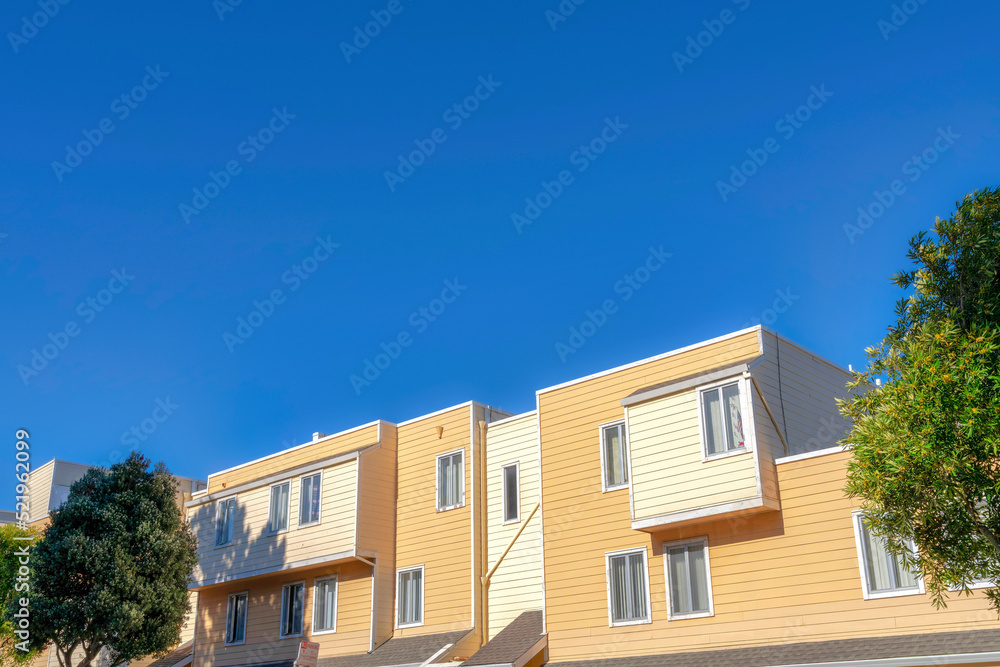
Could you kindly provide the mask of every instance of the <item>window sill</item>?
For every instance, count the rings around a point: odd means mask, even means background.
[[[691,619],[705,618],[714,616],[714,611],[710,611],[679,614],[673,613],[668,614],[668,621],[675,621]]]
[[[313,636],[336,634],[336,628],[332,629],[324,630],[313,630],[311,634]]]
[[[301,632],[296,634],[283,635],[279,635],[279,640],[294,639],[300,638],[304,635]]]
[[[225,642],[224,645],[226,647],[237,646],[241,646],[245,645],[245,640],[237,642]]]
[[[606,487],[602,489],[602,493],[608,493],[616,491],[625,490],[630,488],[630,484],[625,484],[623,485],[614,486],[610,487]]]
[[[518,518],[509,520],[502,522],[501,526],[515,525],[520,523],[521,522],[519,516]]]
[[[296,530],[300,529],[314,527],[320,525],[322,521],[319,520],[308,523],[302,524],[297,524]]]
[[[649,618],[645,619],[626,621],[612,621],[609,627],[618,627],[639,625],[646,624],[651,624],[652,620]]]
[[[704,454],[704,448],[703,451],[703,463],[720,459],[730,458],[728,457],[743,455],[752,453],[751,447],[746,446],[724,452],[713,454]]]
[[[870,600],[908,596],[915,595],[920,595],[924,593],[923,587],[879,592],[875,593],[869,591],[864,599]]]
[[[416,623],[404,624],[395,626],[396,629],[406,629],[418,627],[421,627],[425,624],[421,621],[422,622]]]
[[[436,511],[439,513],[451,510],[466,507],[464,502],[457,505],[442,507],[438,507]]]

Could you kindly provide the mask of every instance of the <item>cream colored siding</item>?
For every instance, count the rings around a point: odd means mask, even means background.
[[[745,499],[758,496],[754,456],[750,447],[743,453],[705,460],[698,409],[699,393],[693,389],[632,406],[628,410],[628,431],[632,470],[632,492],[636,520],[654,516]],[[752,420],[745,414],[744,423],[749,441]],[[595,447],[600,446],[596,430],[591,439]]]
[[[322,470],[321,520],[319,524],[298,528],[299,476],[290,478],[289,530],[275,535],[268,534],[268,517],[271,485],[260,486],[236,494],[236,512],[233,542],[221,547],[215,547],[215,527],[216,501],[211,501],[189,508],[189,515],[199,543],[199,563],[194,572],[195,585],[204,585],[270,571],[310,559],[320,559],[339,553],[353,551],[355,544],[355,510],[357,479],[357,460],[353,459]]]
[[[29,503],[29,521],[38,521],[48,517],[50,495],[55,463],[54,459],[35,469],[30,471],[28,481]]]
[[[539,500],[537,421],[535,413],[530,414],[489,427],[487,434],[487,465],[488,549],[487,568],[492,568],[529,517]],[[489,634],[491,639],[519,615],[523,611],[542,608],[542,590],[540,536],[540,514],[536,512],[494,574],[488,592]],[[514,462],[518,463],[519,481],[519,521],[503,525],[503,499],[502,466]]]

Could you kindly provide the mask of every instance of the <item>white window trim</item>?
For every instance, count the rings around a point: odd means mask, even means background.
[[[395,629],[403,629],[407,628],[420,627],[424,625],[425,617],[426,578],[425,573],[425,565],[421,565],[402,568],[397,568],[395,581],[396,593],[394,607],[394,625]],[[399,624],[399,616],[398,612],[399,600],[399,574],[417,570],[421,571],[421,598],[420,603],[421,617],[421,621],[417,623]]]
[[[755,449],[755,425],[751,417],[753,413],[749,388],[746,378],[741,376],[734,376],[722,380],[699,386],[695,388],[695,395],[697,406],[699,436],[701,451],[702,463],[730,457],[753,453]],[[743,448],[729,450],[714,454],[709,454],[707,446],[704,411],[702,397],[702,392],[737,383],[740,397],[740,407],[744,428],[745,444]]]
[[[227,598],[227,616],[224,631],[224,646],[237,646],[244,645],[246,641],[247,629],[249,625],[249,590],[230,593]],[[231,609],[231,600],[238,596],[246,596],[246,616],[244,624],[244,636],[243,640],[232,642],[227,641],[230,622],[229,610]]]
[[[465,481],[466,463],[465,448],[461,448],[437,455],[435,461],[435,504],[437,513],[464,507],[466,503],[466,486]],[[452,456],[459,453],[462,453],[462,474],[460,478],[461,487],[460,492],[461,501],[459,504],[447,506],[438,506],[440,495],[440,459]]]
[[[279,636],[281,639],[301,637],[304,633],[306,625],[305,602],[306,604],[305,595],[306,589],[305,584],[305,580],[298,580],[300,581],[287,582],[282,585],[282,596],[279,624]],[[299,633],[293,634],[284,634],[282,626],[284,625],[285,613],[285,591],[288,587],[301,585],[303,590],[303,604],[302,629]]]
[[[302,475],[297,478],[298,484],[298,497],[299,513],[297,517],[296,529],[310,527],[320,525],[322,521],[323,487],[324,479],[323,470],[319,470]],[[319,477],[320,498],[319,505],[318,518],[314,521],[302,524],[299,520],[301,517],[301,511],[303,499],[302,494],[302,481],[307,478],[315,477]],[[291,494],[289,491],[289,498]]]
[[[514,461],[501,465],[501,525],[505,525],[517,524],[521,522],[521,495],[519,461]],[[517,516],[512,519],[504,519],[504,514],[506,510],[506,504],[507,484],[505,470],[514,466],[517,483]]]
[[[319,577],[315,579],[313,587],[312,608],[312,618],[311,635],[319,635],[332,634],[336,633],[338,615],[339,593],[339,576],[335,574],[330,576]],[[318,606],[316,603],[319,583],[320,584],[331,580],[335,582],[334,590],[333,609],[333,628],[329,629],[317,630],[316,614]]]
[[[598,429],[599,433],[599,439],[601,466],[601,479],[602,493],[606,493],[626,489],[631,489],[632,474],[630,460],[630,445],[627,432],[626,423],[625,419],[621,419],[599,425]],[[628,480],[625,484],[612,486],[607,486],[607,474],[606,457],[604,439],[604,431],[606,427],[622,426],[622,436],[624,440],[624,446],[623,448],[625,469]]]
[[[235,524],[233,528],[233,538],[222,544],[217,543],[218,531],[218,523],[220,507],[221,504],[230,500],[234,500],[233,520],[235,520],[235,515],[239,505],[235,503],[238,494],[233,494],[222,498],[217,498],[215,506],[215,518],[213,524],[213,541],[215,541],[214,549],[224,548],[230,546],[234,543],[236,535]]]
[[[605,567],[607,598],[607,607],[609,627],[619,627],[652,623],[652,608],[650,594],[648,554],[645,547],[634,548],[609,552],[605,552]],[[644,579],[646,606],[646,619],[623,621],[615,621],[613,615],[613,602],[610,561],[612,557],[642,553],[644,565]]]
[[[268,490],[268,509],[266,530],[267,536],[271,536],[286,533],[291,526],[291,486],[292,478],[270,484]],[[288,499],[288,526],[282,530],[273,531],[270,522],[272,514],[273,491],[274,487],[280,486],[285,484],[289,484]]]
[[[895,590],[882,592],[870,592],[869,587],[869,581],[866,566],[864,548],[861,530],[861,522],[863,515],[862,510],[855,510],[852,514],[852,523],[854,531],[856,546],[856,552],[861,580],[863,599],[868,600],[925,594],[925,588],[923,580],[919,573],[914,573],[918,584],[916,589]]]
[[[664,570],[667,598],[667,612],[669,621],[710,617],[714,616],[714,600],[711,576],[709,545],[707,536],[662,543],[661,547],[663,555]],[[708,612],[675,613],[672,606],[669,558],[669,550],[673,548],[696,545],[702,544],[704,548],[706,575],[706,582],[709,607]]]

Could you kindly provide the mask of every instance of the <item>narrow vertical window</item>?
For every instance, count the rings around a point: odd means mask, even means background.
[[[519,522],[520,508],[519,477],[519,467],[517,463],[513,463],[502,468],[503,523]]]
[[[602,460],[604,472],[604,491],[627,487],[629,482],[628,473],[628,455],[624,423],[613,424],[601,428],[602,440]]]
[[[300,510],[299,522],[299,526],[304,526],[318,523],[320,519],[321,483],[321,474],[318,473],[302,478],[300,484],[299,506]]]
[[[313,632],[334,632],[336,628],[336,612],[337,578],[333,577],[316,581],[314,590],[313,605]]]
[[[405,627],[423,624],[423,567],[398,571],[397,600],[397,627]]]
[[[707,456],[743,449],[745,445],[745,440],[739,384],[735,382],[727,385],[701,391],[700,395],[702,411],[704,443]]]
[[[607,555],[610,604],[610,613],[612,625],[622,625],[649,621],[650,617],[648,598],[648,584],[646,569],[645,549],[638,551]]]
[[[281,622],[280,633],[281,637],[297,636],[302,634],[304,603],[304,583],[299,583],[283,585],[282,592]]]
[[[712,615],[713,611],[712,606],[707,543],[706,539],[698,542],[673,546],[665,545],[664,550],[666,561],[670,610],[670,619],[706,616]]]
[[[216,545],[220,546],[228,544],[233,540],[236,503],[236,498],[227,498],[229,499],[220,500],[217,505],[216,524]]]
[[[880,597],[921,592],[921,585],[918,577],[904,566],[902,558],[889,552],[882,537],[872,534],[861,514],[855,514],[855,526],[859,539],[866,596],[871,597]]]
[[[271,487],[268,529],[269,533],[273,534],[287,530],[288,526],[289,508],[289,482],[285,482]]]
[[[458,507],[464,505],[464,487],[465,483],[464,462],[464,449],[454,452],[438,456],[437,461],[437,510],[443,510]]]
[[[247,605],[248,593],[244,592],[243,593],[231,594],[228,598],[227,617],[225,639],[225,644],[241,644],[245,642],[245,635],[247,615]]]

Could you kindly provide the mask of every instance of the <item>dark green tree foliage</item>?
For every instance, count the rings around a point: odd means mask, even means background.
[[[894,277],[895,284],[913,292],[898,302],[896,322],[880,345],[868,349],[869,367],[852,382],[853,398],[842,404],[842,412],[854,422],[846,442],[854,450],[848,473],[847,493],[860,498],[871,530],[886,537],[890,548],[922,573],[935,606],[943,606],[951,588],[965,589],[977,581],[1000,581],[1000,280],[1000,189],[986,189],[965,197],[951,218],[934,222],[933,236],[921,232],[911,240],[908,256],[917,266]],[[1000,591],[994,587],[986,593],[1000,612]],[[875,377],[888,380],[880,387],[874,386]],[[916,544],[916,554],[910,553],[906,543]]]
[[[182,622],[188,610],[187,584],[197,559],[195,536],[182,519],[175,497],[177,485],[162,462],[151,471],[149,461],[134,452],[128,459],[107,469],[93,469],[71,486],[69,498],[52,516],[52,523],[32,556],[32,640],[37,646],[52,641],[57,647],[61,667],[86,667],[94,663],[103,649],[111,667],[150,655],[162,655],[177,645]],[[84,657],[74,666],[71,657],[74,651],[81,651]]]

